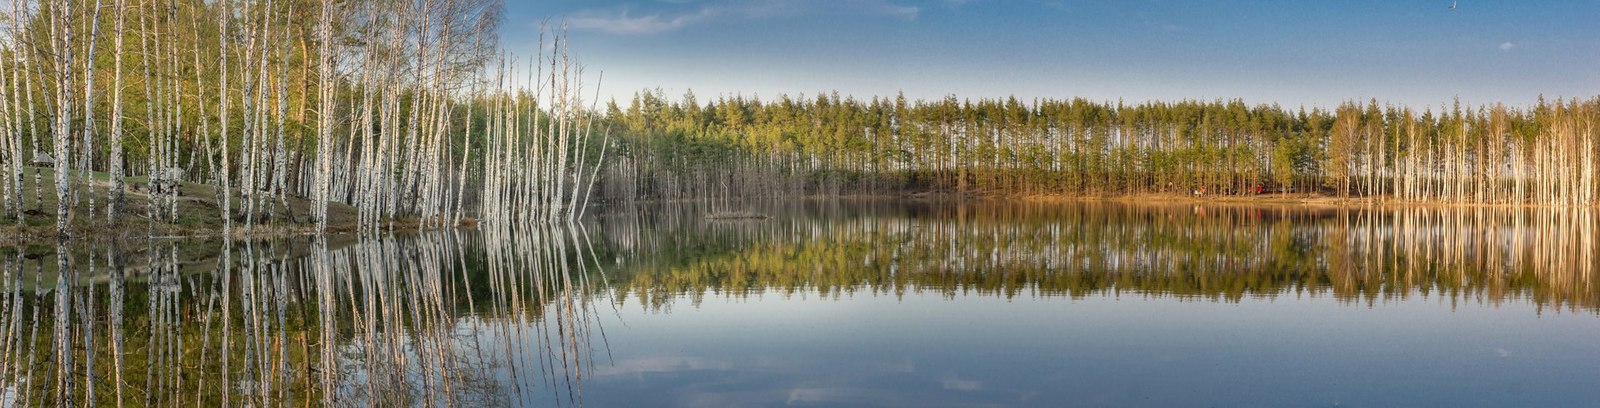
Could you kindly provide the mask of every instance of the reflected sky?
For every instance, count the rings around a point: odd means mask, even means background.
[[[605,318],[614,361],[601,365],[585,387],[585,401],[596,406],[776,406],[780,405],[877,406],[1557,406],[1592,400],[1600,379],[1590,374],[1600,359],[1600,321],[1588,313],[1536,313],[1531,303],[1455,306],[1437,296],[1354,305],[1326,296],[1251,298],[1232,303],[1139,296],[1093,296],[1075,299],[913,294],[903,297],[861,294],[833,298],[765,293],[752,297],[714,297],[664,313],[635,305]]]
[[[668,210],[635,217],[637,228],[608,231],[611,238],[655,256],[613,270],[616,314],[603,314],[612,356],[585,385],[585,400],[597,405],[746,406],[1562,406],[1596,399],[1593,367],[1600,366],[1600,322],[1597,318],[1591,214],[1533,210],[1322,209],[1299,207],[1156,205],[895,205],[768,207],[763,212],[789,215],[758,223],[706,223],[695,219],[696,210]]]

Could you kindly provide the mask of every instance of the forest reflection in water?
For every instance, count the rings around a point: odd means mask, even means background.
[[[969,296],[1042,299],[1132,295],[1223,302],[1287,296],[1329,296],[1346,303],[1368,306],[1420,297],[1497,306],[1503,302],[1526,302],[1544,309],[1592,315],[1600,311],[1600,289],[1594,280],[1597,217],[1593,212],[1540,209],[1456,208],[1350,209],[1229,205],[1035,204],[949,204],[873,201],[743,203],[743,209],[771,214],[770,220],[707,220],[702,206],[611,209],[589,224],[545,228],[271,241],[207,242],[161,241],[131,248],[110,242],[22,248],[4,251],[0,326],[0,405],[207,405],[581,405],[585,379],[610,362],[603,318],[628,305],[665,312],[681,302],[695,308],[709,296],[894,296],[934,293],[954,302]]]
[[[1085,204],[919,205],[869,203],[806,206],[805,215],[780,217],[765,222],[697,220],[696,211],[659,212],[621,217],[627,221],[603,223],[606,237],[635,252],[661,254],[636,260],[646,264],[617,269],[612,285],[621,298],[661,307],[683,296],[693,301],[709,293],[807,292],[831,296],[861,292],[902,295],[909,291],[1006,296],[1087,296],[1101,294],[1132,294],[1235,301],[1242,298],[1325,293],[1353,303],[1438,295],[1453,302],[1530,300],[1543,307],[1595,313],[1600,305],[1600,283],[1593,279],[1600,219],[1595,211],[1487,208],[1311,208],[1299,206]]]
[[[112,244],[95,248],[28,248],[7,253],[0,337],[3,404],[72,406],[84,402],[120,406],[272,406],[314,403],[346,406],[575,405],[592,350],[590,340],[600,328],[594,322],[592,258],[581,226],[521,230],[352,238],[335,244],[324,240],[257,242],[159,242],[135,250]]]

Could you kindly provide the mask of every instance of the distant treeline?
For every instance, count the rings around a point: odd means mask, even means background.
[[[1591,205],[1597,202],[1596,131],[1600,123],[1600,99],[1546,101],[1543,97],[1532,107],[1454,105],[1437,111],[1370,102],[1349,102],[1330,110],[1246,104],[1238,100],[1121,103],[1047,99],[909,100],[903,96],[862,100],[832,94],[794,98],[784,94],[772,100],[726,96],[702,105],[691,92],[671,101],[659,91],[643,91],[624,107],[614,102],[608,107],[614,135],[625,139],[604,179],[606,199],[748,198],[773,196],[935,192],[997,195],[1246,194],[1303,192],[1412,201],[1514,204]]]

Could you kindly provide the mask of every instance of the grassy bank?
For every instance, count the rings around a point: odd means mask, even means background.
[[[175,215],[171,208],[152,208],[152,204],[160,204],[149,195],[148,179],[144,177],[125,177],[124,210],[122,219],[115,225],[108,224],[107,213],[111,183],[107,173],[93,173],[88,180],[78,182],[76,189],[78,195],[72,215],[71,234],[74,239],[129,239],[191,237],[222,237],[224,226],[219,190],[215,185],[186,182],[180,184]],[[54,169],[31,167],[25,169],[20,205],[12,198],[15,214],[0,214],[0,246],[54,241],[56,237],[56,210],[58,202],[53,185]],[[312,201],[302,197],[287,197],[286,203],[280,202],[269,212],[259,207],[251,237],[293,236],[315,232],[315,223],[310,214]],[[354,232],[358,215],[354,207],[330,202],[328,231],[333,233]],[[245,221],[242,200],[236,197],[231,202],[234,234],[241,238]],[[416,220],[396,220],[393,227],[416,227]],[[92,212],[89,204],[91,200],[95,203]]]

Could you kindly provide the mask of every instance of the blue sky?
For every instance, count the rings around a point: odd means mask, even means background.
[[[1126,101],[1241,98],[1250,103],[1280,103],[1286,106],[1332,106],[1343,100],[1370,98],[1416,106],[1442,106],[1458,96],[1464,103],[1531,104],[1539,95],[1588,98],[1600,93],[1600,1],[1460,1],[1456,10],[1440,0],[1362,1],[1063,1],[1041,0],[508,0],[503,39],[507,48],[521,54],[532,53],[541,21],[567,21],[573,53],[592,71],[605,71],[600,97],[625,102],[636,90],[659,87],[671,97],[692,89],[702,102],[720,95],[815,94],[825,90],[863,97],[903,93],[912,98],[1019,96]]]

